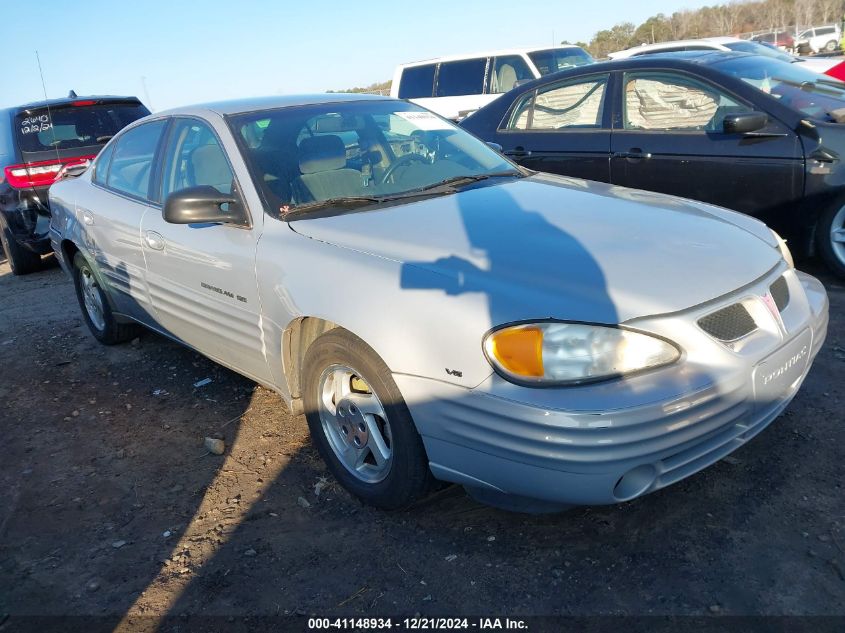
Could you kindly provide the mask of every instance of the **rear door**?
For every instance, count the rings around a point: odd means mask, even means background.
[[[260,308],[255,267],[256,248],[264,216],[258,213],[251,227],[231,224],[171,224],[164,221],[161,211],[145,214],[142,226],[142,239],[147,271],[146,277],[157,323],[170,334],[212,358],[259,381],[271,381],[271,375],[264,354],[263,338],[260,327]],[[162,157],[161,183],[157,198],[163,202],[170,193],[189,187],[209,185],[226,194],[240,195],[232,164],[217,133],[208,122],[195,118],[179,117],[174,119]]]
[[[95,163],[91,186],[76,201],[77,220],[85,227],[85,246],[94,258],[97,269],[109,288],[109,294],[117,311],[147,324],[152,322],[151,308],[145,281],[145,265],[140,237],[141,220],[147,212],[158,213],[155,203],[150,200],[150,187],[152,183],[153,164],[167,123],[164,118],[139,125],[127,131],[109,145]]]
[[[799,197],[803,187],[803,154],[798,136],[780,122],[771,118],[766,128],[752,135],[723,133],[723,118],[729,114],[755,111],[753,106],[704,79],[676,70],[650,70],[624,73],[616,109],[611,145],[611,180],[614,184],[681,196],[719,205],[753,215],[760,215],[769,209]]]
[[[496,140],[501,144],[506,155],[530,169],[607,182],[610,178],[609,159],[611,143],[610,112],[606,105],[610,91],[611,76],[608,72],[570,79],[544,85],[519,97],[500,125]]]

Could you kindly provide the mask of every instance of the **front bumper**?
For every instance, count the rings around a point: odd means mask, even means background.
[[[621,380],[569,388],[539,389],[516,386],[494,374],[473,390],[430,379],[403,375],[394,376],[425,443],[432,471],[437,478],[491,493],[564,504],[606,504],[628,500],[675,483],[728,455],[763,430],[784,410],[798,390],[826,336],[829,306],[823,286],[808,274],[786,271],[792,297],[777,326],[774,319],[741,346],[730,350],[694,325],[700,315],[741,298],[760,298],[782,269],[744,290],[682,314],[638,320],[636,327],[671,337],[685,349],[684,358],[673,366]]]

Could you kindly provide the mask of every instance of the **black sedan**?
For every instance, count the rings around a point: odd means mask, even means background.
[[[460,125],[487,141],[500,144],[506,156],[531,169],[676,195],[716,204],[760,218],[788,239],[791,249],[803,254],[818,253],[839,276],[845,275],[845,83],[769,57],[731,53],[693,51],[595,64],[550,75],[519,86],[464,120]]]

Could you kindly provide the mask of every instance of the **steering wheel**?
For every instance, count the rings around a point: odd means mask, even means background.
[[[425,163],[429,162],[427,158],[415,153],[409,153],[400,157],[387,168],[381,178],[380,184],[385,184],[399,167],[410,165],[412,162],[417,161]]]

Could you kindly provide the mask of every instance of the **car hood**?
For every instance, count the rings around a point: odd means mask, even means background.
[[[521,179],[491,180],[458,193],[366,210],[290,221],[293,231],[313,239],[401,263],[398,284],[409,291],[440,291],[446,294],[485,293],[489,298],[492,324],[528,318],[552,318],[617,324],[634,318],[677,311],[717,298],[756,280],[777,265],[781,257],[769,228],[748,216],[684,199],[572,178],[540,174]]]

